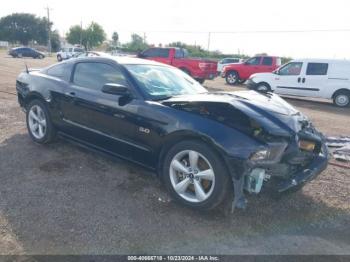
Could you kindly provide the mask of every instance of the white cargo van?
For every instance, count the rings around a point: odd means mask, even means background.
[[[261,73],[253,74],[247,82],[247,86],[251,89],[259,91],[272,91],[278,94],[294,96],[310,97],[332,99],[336,106],[345,107],[350,105],[350,61],[343,60],[309,59],[303,59],[301,60],[295,60],[283,65],[272,73]]]

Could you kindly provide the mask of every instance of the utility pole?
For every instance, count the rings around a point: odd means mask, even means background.
[[[207,48],[209,52],[210,47],[210,43],[211,33],[210,31],[208,34],[208,47]]]
[[[51,56],[51,35],[50,20],[50,10],[53,10],[48,7],[50,6],[48,6],[45,8],[47,12],[48,28],[48,51]]]
[[[144,31],[143,38],[144,43],[146,43],[146,31],[145,33]]]
[[[81,28],[80,35],[80,47],[82,47],[82,29],[83,31],[82,26],[82,20],[81,18],[80,25],[80,30]]]

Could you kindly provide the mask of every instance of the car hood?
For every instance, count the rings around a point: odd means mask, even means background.
[[[204,106],[206,111],[206,115],[210,115],[211,111],[215,111],[215,119],[220,119],[220,113],[223,117],[228,114],[227,110],[231,110],[232,114],[237,114],[237,111],[251,120],[254,120],[269,133],[273,135],[284,136],[288,136],[289,137],[296,134],[305,125],[305,121],[308,122],[307,118],[292,106],[277,95],[272,93],[262,94],[255,91],[238,91],[234,92],[216,92],[193,95],[184,95],[173,97],[162,102],[165,105],[173,107],[181,110],[194,112],[200,114]],[[223,103],[229,106],[227,107],[222,107]],[[225,108],[221,111],[217,108]],[[214,107],[216,103],[218,107]]]
[[[253,79],[255,77],[270,79],[271,77],[275,77],[276,75],[277,74],[269,73],[254,73],[256,74],[252,74],[250,77],[250,79]]]

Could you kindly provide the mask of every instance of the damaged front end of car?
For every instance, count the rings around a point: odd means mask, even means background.
[[[248,141],[236,141],[231,144],[237,138],[233,135],[226,140],[226,144],[220,145],[223,149],[230,152],[223,155],[232,178],[234,193],[233,208],[246,208],[247,202],[245,194],[258,194],[263,190],[280,193],[302,187],[306,182],[312,180],[327,167],[328,159],[328,152],[323,135],[314,128],[312,124],[307,118],[278,96],[274,94],[258,94],[255,90],[229,93],[209,93],[208,97],[202,96],[190,101],[186,101],[179,99],[165,103],[174,108],[196,114],[215,121],[246,135]],[[221,130],[222,136],[228,135]]]
[[[234,196],[233,208],[245,208],[247,202],[244,192],[252,194],[257,194],[264,190],[277,193],[282,193],[287,191],[299,189],[307,182],[313,179],[327,167],[328,161],[328,149],[326,145],[324,136],[314,128],[312,124],[307,118],[276,95],[267,94],[268,99],[272,103],[277,101],[282,102],[281,106],[286,106],[288,114],[285,107],[283,112],[271,110],[269,106],[262,106],[257,103],[246,102],[236,103],[235,107],[243,111],[251,120],[251,130],[250,135],[263,144],[263,145],[254,152],[244,161],[233,159],[227,161],[232,170],[232,179],[234,187]],[[238,172],[233,171],[238,169]]]

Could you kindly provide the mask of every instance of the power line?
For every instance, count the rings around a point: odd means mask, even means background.
[[[205,31],[182,31],[174,30],[176,31],[155,30],[146,30],[147,33],[175,33],[196,34],[209,34],[207,33],[214,34],[241,34],[262,33],[297,33],[328,32],[350,32],[350,28],[340,28],[338,29],[311,29],[289,30],[251,30],[229,31],[209,31],[211,32]],[[120,30],[123,32],[145,32],[145,30],[127,30],[129,31]]]

